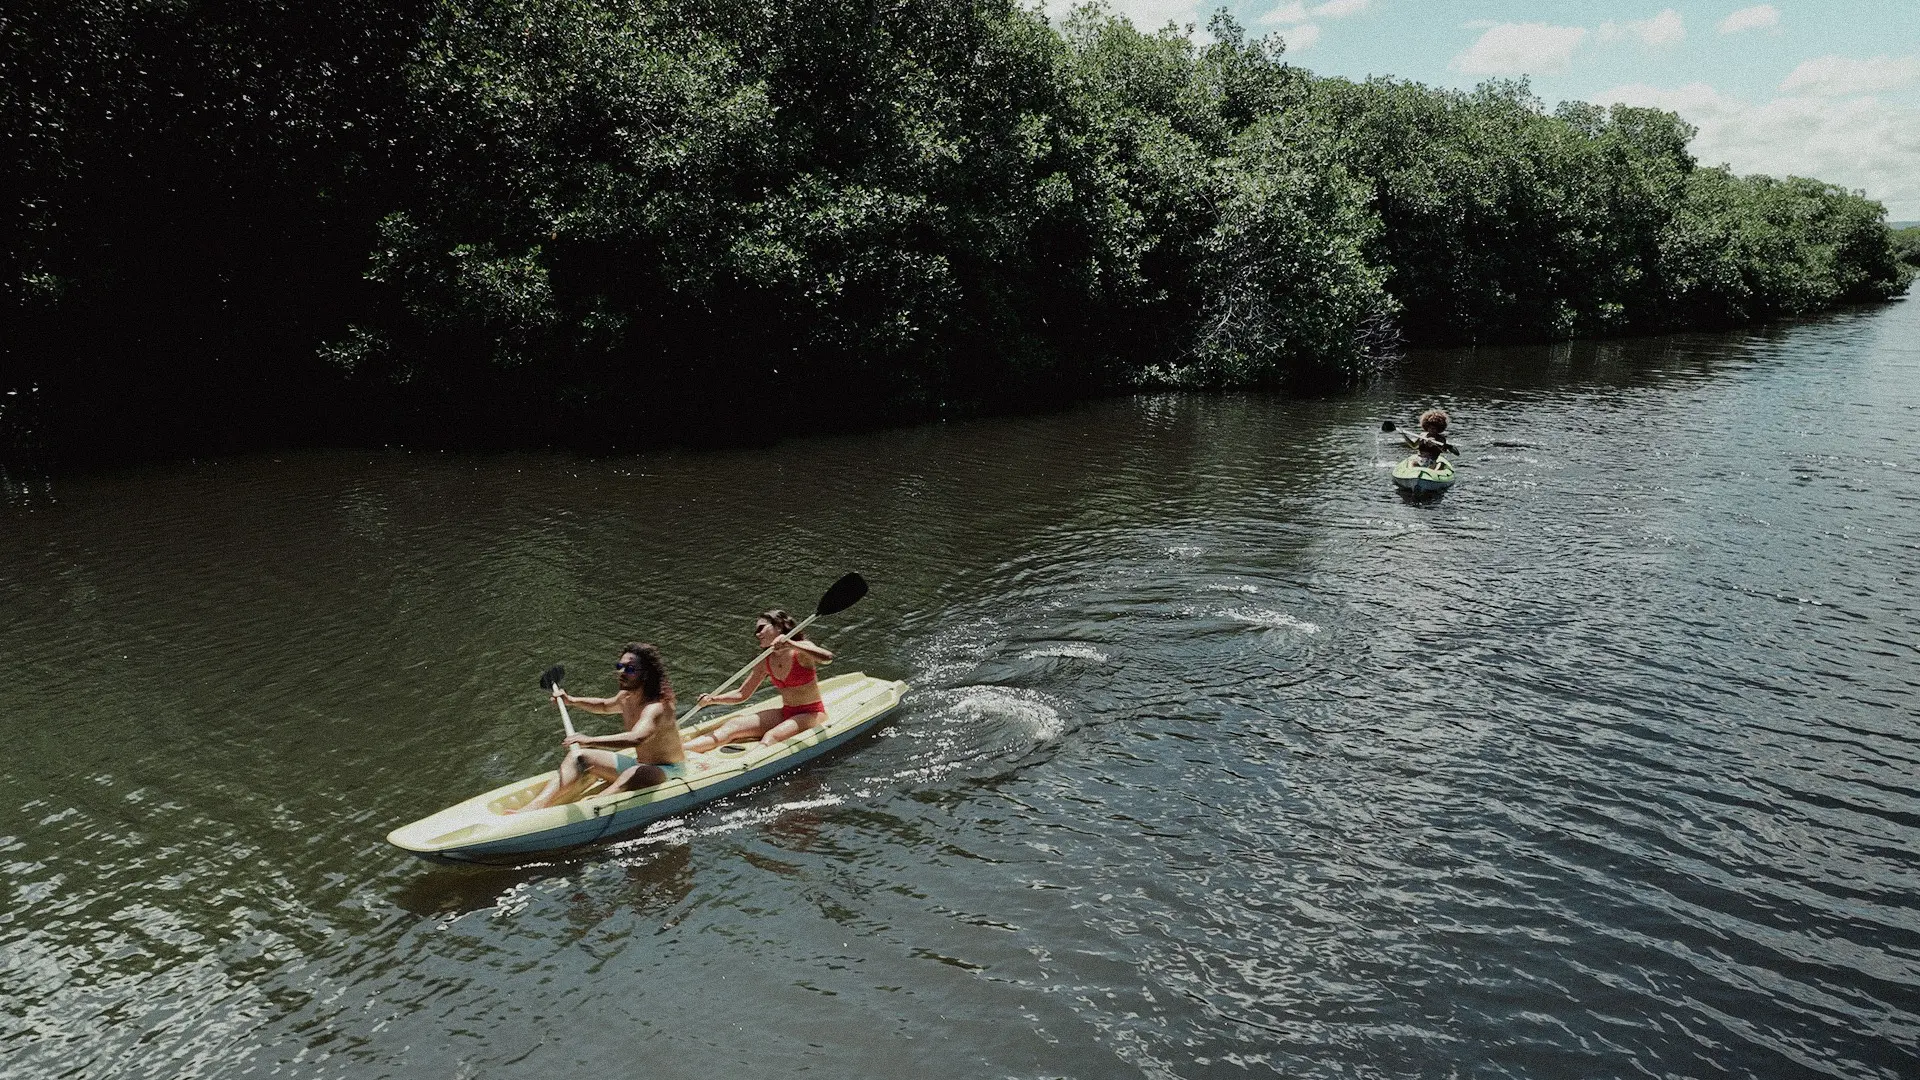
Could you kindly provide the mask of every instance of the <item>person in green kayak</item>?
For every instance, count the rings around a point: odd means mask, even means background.
[[[772,651],[740,688],[727,694],[703,695],[698,704],[737,704],[749,700],[764,680],[770,681],[779,692],[782,704],[747,717],[731,719],[712,732],[693,738],[684,745],[689,752],[706,752],[726,743],[756,739],[769,746],[827,722],[827,711],[818,686],[817,667],[832,661],[834,653],[805,638],[804,633],[789,636],[797,621],[785,611],[776,609],[761,613],[753,631],[762,649]]]
[[[600,794],[652,786],[671,776],[684,776],[685,752],[677,724],[674,694],[656,646],[634,642],[623,647],[614,668],[620,690],[609,698],[577,698],[555,687],[555,695],[568,706],[593,713],[622,715],[625,727],[620,733],[601,736],[575,734],[562,741],[567,748],[556,777],[520,812],[577,800],[594,777],[611,782]]]
[[[1418,437],[1406,432],[1401,432],[1404,441],[1415,453],[1417,465],[1422,468],[1431,468],[1437,463],[1439,453],[1455,451],[1444,435],[1451,420],[1443,409],[1433,408],[1422,413],[1419,419],[1421,433]]]

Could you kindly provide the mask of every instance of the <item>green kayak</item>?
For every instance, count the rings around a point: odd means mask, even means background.
[[[1394,484],[1405,491],[1416,494],[1431,494],[1447,490],[1454,481],[1454,468],[1444,457],[1438,458],[1431,467],[1419,466],[1415,457],[1410,456],[1396,465],[1392,473]]]

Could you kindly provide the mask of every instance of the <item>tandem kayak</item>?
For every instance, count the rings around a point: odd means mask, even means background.
[[[503,862],[609,839],[737,792],[794,769],[872,730],[897,706],[908,685],[849,672],[820,682],[830,722],[777,744],[735,743],[686,757],[686,777],[672,777],[655,786],[607,795],[590,794],[576,801],[519,814],[505,813],[532,800],[556,773],[548,772],[515,781],[392,831],[386,839],[395,846],[431,861],[449,863]],[[779,704],[776,698],[750,704],[735,712],[699,723],[682,732],[689,737],[711,730],[734,716]]]
[[[1444,457],[1438,458],[1432,467],[1420,467],[1415,457],[1410,456],[1395,465],[1392,473],[1393,483],[1402,490],[1417,494],[1437,493],[1447,490],[1454,481],[1454,468]]]

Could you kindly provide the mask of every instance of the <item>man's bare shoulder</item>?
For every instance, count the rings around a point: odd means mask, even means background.
[[[623,690],[614,698],[624,715],[637,719],[644,714],[648,708],[663,704],[659,701],[649,700],[642,692]]]

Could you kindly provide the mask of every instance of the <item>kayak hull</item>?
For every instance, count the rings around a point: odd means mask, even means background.
[[[1416,458],[1409,456],[1394,467],[1392,474],[1394,485],[1404,491],[1415,494],[1433,494],[1445,491],[1451,487],[1454,481],[1454,468],[1445,458],[1438,458],[1432,467],[1422,467],[1417,464]]]
[[[387,842],[429,861],[458,864],[506,863],[614,838],[780,776],[841,747],[876,728],[898,704],[908,685],[849,672],[819,683],[828,711],[829,723],[770,747],[737,742],[704,754],[688,754],[686,777],[672,777],[653,787],[607,795],[591,793],[577,801],[518,814],[506,812],[530,802],[556,773],[549,772],[515,781],[391,831]],[[734,717],[778,705],[777,698],[753,703],[683,731],[689,736],[710,730]]]

